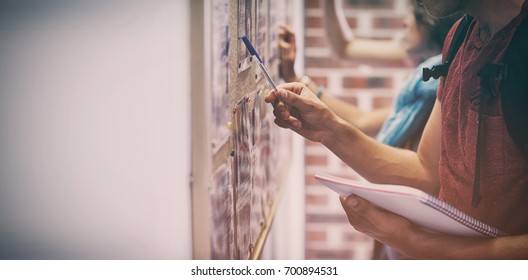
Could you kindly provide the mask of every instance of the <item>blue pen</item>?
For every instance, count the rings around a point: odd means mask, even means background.
[[[245,34],[238,38],[242,40],[246,46],[252,56],[253,56],[257,59],[257,63],[269,83],[275,91],[278,91],[275,84],[272,80],[267,71],[267,70],[264,65],[263,62],[255,49]]]

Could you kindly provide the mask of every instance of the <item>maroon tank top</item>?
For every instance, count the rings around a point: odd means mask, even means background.
[[[513,141],[508,132],[503,118],[500,97],[495,98],[491,105],[486,109],[482,117],[483,147],[480,157],[481,178],[480,189],[481,200],[477,207],[471,205],[475,170],[476,148],[477,137],[478,99],[471,98],[480,95],[480,79],[476,73],[487,63],[501,63],[516,29],[528,13],[528,8],[525,1],[522,12],[500,31],[496,33],[488,43],[484,44],[480,41],[478,24],[475,20],[451,65],[448,76],[440,84],[437,95],[441,103],[442,122],[441,127],[441,151],[439,169],[441,187],[439,197],[473,217],[512,234],[528,233],[528,162]],[[456,25],[447,37],[444,47],[444,58],[453,36]],[[498,84],[494,84],[495,91],[502,94],[498,89]]]

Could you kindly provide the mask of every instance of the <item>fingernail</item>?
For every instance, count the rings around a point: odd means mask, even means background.
[[[282,98],[286,98],[287,97],[287,93],[281,90],[281,91],[278,92],[278,95]]]
[[[350,206],[355,207],[359,204],[359,200],[357,198],[353,197],[352,197],[348,199],[348,202]]]
[[[297,121],[294,123],[293,124],[294,128],[297,130],[301,128],[301,122]]]

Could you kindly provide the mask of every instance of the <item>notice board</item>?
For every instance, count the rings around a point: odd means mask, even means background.
[[[262,100],[271,89],[254,60],[239,37],[243,35],[247,36],[256,48],[275,83],[281,83],[279,73],[278,26],[282,24],[290,25],[291,1],[275,0],[210,0],[206,1],[191,1],[193,15],[191,35],[192,53],[192,133],[192,153],[193,235],[194,259],[259,259],[270,228],[283,185],[282,181],[287,171],[291,146],[290,135],[273,124],[272,107]]]

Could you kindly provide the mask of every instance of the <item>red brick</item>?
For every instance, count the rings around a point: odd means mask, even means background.
[[[310,76],[311,80],[315,82],[319,87],[327,87],[328,81],[326,77],[312,76]]]
[[[343,214],[307,214],[306,217],[306,221],[310,223],[321,223],[325,224],[342,223],[348,223],[348,221],[344,211],[343,210]],[[335,199],[335,203],[339,203],[338,197],[336,194]]]
[[[325,24],[323,18],[319,17],[306,17],[305,22],[306,28],[324,28],[325,26]]]
[[[326,232],[322,231],[312,231],[308,230],[306,233],[306,239],[308,242],[312,241],[316,242],[317,241],[325,241],[327,236]]]
[[[329,48],[328,41],[325,37],[312,36],[308,36],[306,37],[305,38],[305,45],[308,47],[322,47]]]
[[[344,59],[339,59],[336,55],[332,55],[332,56],[327,58],[317,57],[310,57],[308,55],[305,59],[305,67],[308,68],[338,68],[343,67],[347,68],[351,67],[355,67],[359,64],[356,61]]]
[[[305,8],[321,8],[320,1],[321,0],[305,0]]]
[[[369,76],[365,77],[345,77],[343,80],[343,87],[346,88],[388,88],[392,87],[392,79],[389,77],[384,77]]]
[[[368,85],[367,77],[352,77],[346,78],[346,76],[343,80],[343,87],[346,88],[366,88],[370,87]]]
[[[375,28],[390,29],[400,29],[404,28],[402,19],[400,18],[386,17],[378,17],[373,19],[373,27]]]
[[[305,185],[315,185],[320,184],[319,181],[318,181],[314,178],[314,174],[306,174],[305,177]]]
[[[401,68],[408,67],[404,61],[383,62],[378,60],[366,59],[344,59],[340,58],[336,55],[331,54],[329,57],[315,57],[305,56],[305,68],[343,68],[352,69],[356,67],[361,64],[367,64],[373,67],[393,68],[397,70],[401,71]]]
[[[327,250],[307,250],[307,259],[326,260],[340,260],[351,259],[353,256],[353,250],[341,249],[331,250],[325,249]]]
[[[307,194],[305,200],[306,198],[306,203],[309,205],[326,205],[328,201],[327,197],[323,195],[313,195]]]

